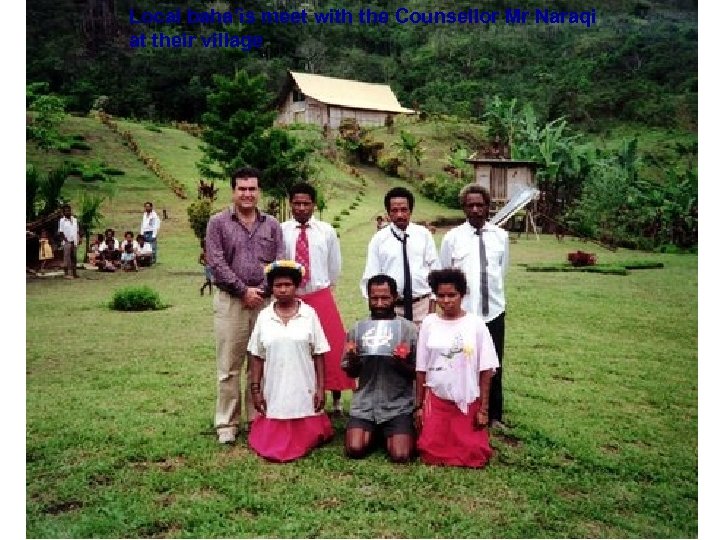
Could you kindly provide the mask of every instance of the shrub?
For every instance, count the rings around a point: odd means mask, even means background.
[[[350,213],[351,212],[347,209],[344,209],[341,211],[341,215],[349,215]]]
[[[200,199],[190,204],[187,209],[188,216],[192,230],[198,239],[203,239],[205,236],[208,222],[212,214],[212,203],[210,199]]]
[[[395,154],[387,156],[381,156],[378,161],[378,167],[382,170],[388,175],[397,177],[399,174],[398,170],[402,163],[399,157]]]
[[[580,251],[569,253],[567,258],[571,265],[575,267],[592,266],[597,263],[597,259],[595,254]]]
[[[122,311],[134,311],[159,310],[167,307],[161,301],[158,293],[148,286],[144,285],[142,286],[131,286],[120,289],[115,292],[110,303],[111,309]]]

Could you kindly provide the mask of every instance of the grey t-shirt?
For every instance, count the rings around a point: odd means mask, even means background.
[[[406,359],[400,360],[393,357],[379,356],[361,356],[352,361],[345,355],[340,366],[352,377],[359,377],[358,389],[354,391],[349,414],[351,416],[381,424],[397,416],[412,413],[414,406],[415,357],[417,341],[417,331],[415,325],[403,318],[398,317],[394,319],[401,321],[400,341],[406,343],[410,351]],[[352,327],[347,336],[348,341],[356,342],[356,327]]]

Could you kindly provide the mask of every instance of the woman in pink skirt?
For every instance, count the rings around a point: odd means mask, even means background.
[[[323,354],[330,349],[315,310],[294,296],[302,277],[303,267],[294,261],[275,261],[266,268],[267,282],[275,300],[259,314],[247,349],[251,355],[250,388],[254,406],[260,415],[253,421],[248,441],[250,447],[262,457],[274,462],[288,462],[306,455],[313,448],[332,438],[333,432],[330,421],[324,410],[324,385]]]
[[[416,404],[415,421],[420,434],[417,445],[422,461],[429,464],[474,467],[483,467],[492,455],[487,428],[490,381],[499,363],[489,331],[481,318],[472,313],[466,313],[460,305],[467,290],[467,283],[463,272],[457,269],[445,269],[431,272],[427,278],[442,313],[428,315],[423,321],[419,334],[416,361]]]

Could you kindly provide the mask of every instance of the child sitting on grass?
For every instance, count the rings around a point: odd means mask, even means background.
[[[135,253],[134,252],[132,243],[126,243],[124,251],[121,256],[121,267],[123,271],[138,271]]]

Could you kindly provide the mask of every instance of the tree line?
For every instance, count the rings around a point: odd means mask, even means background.
[[[655,126],[695,129],[697,112],[697,7],[694,2],[671,0],[650,3],[643,0],[602,2],[598,25],[591,28],[541,25],[331,25],[221,25],[215,24],[129,25],[128,10],[190,9],[207,10],[329,9],[333,8],[391,10],[398,2],[349,0],[328,2],[279,0],[158,2],[154,0],[36,0],[27,6],[27,81],[47,81],[52,91],[67,96],[69,110],[87,112],[99,96],[106,96],[106,110],[114,115],[144,119],[199,121],[208,107],[206,99],[214,75],[232,76],[238,68],[267,78],[266,91],[277,94],[288,69],[390,84],[404,105],[435,114],[449,114],[466,118],[481,118],[494,95],[532,104],[541,120],[564,117],[571,123],[594,130],[614,121],[633,121]],[[193,33],[205,36],[219,30],[235,33],[261,33],[264,41],[261,51],[246,53],[236,49],[179,48],[175,49],[129,48],[129,35],[140,32]],[[438,9],[432,1],[408,0],[401,5],[417,10]],[[586,3],[565,0],[553,3],[554,10],[581,9]],[[502,11],[511,4],[496,0],[483,4],[483,9]],[[475,7],[472,1],[454,2],[454,10]],[[530,1],[524,8],[547,7]]]

